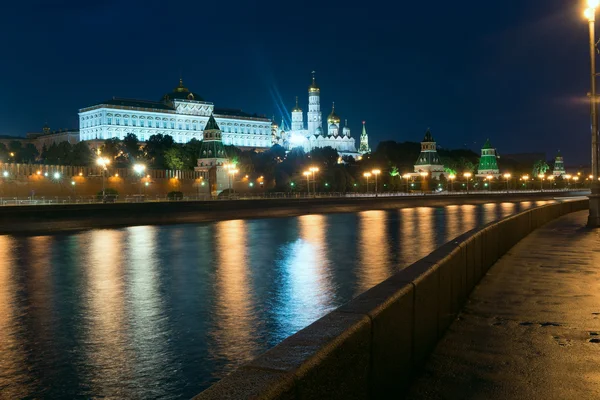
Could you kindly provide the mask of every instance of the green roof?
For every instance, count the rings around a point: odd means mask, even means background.
[[[421,152],[414,166],[431,165],[442,165],[441,161],[437,152],[431,151],[427,151],[425,152]]]
[[[206,125],[205,130],[220,130],[216,121],[214,118],[213,114],[212,113]]]
[[[429,129],[428,128],[425,134],[424,138],[422,142],[435,142]]]
[[[160,110],[172,110],[175,109],[171,106],[162,102],[158,102],[142,100],[128,99],[118,98],[114,98],[103,102],[101,104],[118,106],[127,107],[144,108]]]
[[[488,138],[485,143],[483,147],[481,148],[484,149],[492,149],[492,146],[491,146],[489,138]]]

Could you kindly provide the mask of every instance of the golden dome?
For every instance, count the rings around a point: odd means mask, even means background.
[[[189,92],[189,89],[184,86],[182,81],[182,77],[181,79],[180,77],[179,84],[174,90],[174,92],[185,92],[185,93]]]
[[[312,74],[313,74],[312,78],[312,82],[310,86],[309,87],[309,93],[319,93],[320,91],[320,89],[316,82],[315,75],[315,71],[313,71]]]
[[[332,123],[339,124],[341,120],[340,120],[339,116],[335,113],[335,104],[333,103],[331,112],[329,115],[327,120],[330,125]]]
[[[298,98],[296,95],[296,104],[294,108],[293,107],[292,112],[302,112],[302,110],[298,105]]]

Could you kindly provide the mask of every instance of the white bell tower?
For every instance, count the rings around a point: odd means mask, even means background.
[[[315,134],[318,128],[322,128],[322,117],[320,109],[320,89],[316,82],[315,76],[315,72],[313,70],[312,75],[312,82],[308,89],[309,102],[309,106],[307,115],[308,123],[308,128],[309,134]]]

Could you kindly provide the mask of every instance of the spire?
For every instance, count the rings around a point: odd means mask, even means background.
[[[174,90],[174,92],[189,92],[189,89],[184,86],[183,81],[181,75],[180,76],[179,80],[179,84]]]
[[[296,102],[295,106],[292,110],[292,112],[302,112],[302,110],[299,106],[298,101],[298,96],[296,96]]]
[[[220,130],[220,129],[212,113],[211,114],[204,130]]]
[[[320,89],[316,82],[315,73],[315,71],[312,71],[312,82],[310,86],[309,87],[309,93],[316,93],[320,92]]]
[[[368,135],[366,131],[366,121],[362,121],[363,125],[362,131],[360,139],[360,144],[358,152],[361,154],[371,153],[371,150],[368,143]]]
[[[422,142],[435,142],[430,131],[430,128],[428,128],[425,134],[424,138]]]
[[[347,127],[347,119],[345,119],[345,127]]]
[[[482,149],[492,149],[492,146],[491,146],[489,138],[488,138],[485,143]]]

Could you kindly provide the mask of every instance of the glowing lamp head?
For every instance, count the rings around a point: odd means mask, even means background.
[[[510,173],[506,173],[503,175],[505,179],[507,179],[511,178],[511,174]]]
[[[60,179],[60,174],[59,172],[55,172],[53,176],[55,180],[56,178],[57,180]]]
[[[403,178],[408,179],[412,176],[411,175],[407,173],[408,174],[404,174],[403,177]]]
[[[75,186],[76,182],[75,181],[71,181],[71,185]]]
[[[422,172],[419,174],[423,177],[429,176],[428,175],[428,173],[426,172]]]
[[[469,172],[465,172],[467,173],[464,173],[464,177],[467,178],[469,178],[473,175]]]
[[[597,8],[600,3],[600,1],[598,0],[587,0],[588,7],[593,9]]]
[[[9,175],[8,171],[4,171],[3,174],[3,175],[5,178],[9,176]]]
[[[135,164],[133,168],[135,172],[141,175],[145,170],[146,169],[145,165],[141,164]]]
[[[365,172],[363,175],[363,176],[368,178],[369,176],[370,178],[371,174],[370,172]]]
[[[310,172],[309,171],[305,171],[304,170],[303,175],[308,177],[310,174]]]
[[[589,8],[584,11],[584,16],[587,20],[591,22],[595,21],[595,8]]]
[[[457,177],[453,174],[450,174],[449,177],[450,180],[453,180]]]
[[[373,173],[371,174],[377,175],[381,173],[382,172],[378,169],[375,169],[371,171]]]

